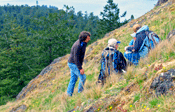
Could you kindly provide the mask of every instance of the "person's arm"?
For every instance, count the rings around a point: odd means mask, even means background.
[[[124,64],[122,69],[126,70],[127,63],[126,60],[121,52],[120,51],[120,56],[122,61]]]
[[[129,46],[130,46],[134,45],[134,39],[133,39],[129,42]]]
[[[126,47],[126,50],[131,51],[135,52],[134,51],[134,46],[129,46],[131,47]]]
[[[138,52],[139,51],[141,46],[142,46],[144,39],[146,35],[144,32],[139,33],[137,36],[136,34],[136,39],[133,47],[128,47],[127,50],[129,50],[133,52]]]

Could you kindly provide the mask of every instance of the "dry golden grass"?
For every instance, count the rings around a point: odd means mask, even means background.
[[[163,68],[158,71],[153,75],[149,74],[149,73],[153,71],[154,67],[160,64],[160,62],[163,66],[164,67],[169,69],[173,67],[175,67],[175,60],[171,60],[170,62],[164,62],[156,59],[156,58],[160,58],[162,59],[161,53],[164,52],[170,52],[174,51],[175,46],[174,41],[174,39],[170,41],[170,42],[166,40],[158,45],[158,46],[155,50],[156,53],[149,54],[148,58],[141,60],[144,61],[146,60],[148,63],[146,64],[152,64],[150,63],[152,59],[149,57],[153,57],[155,58],[157,62],[154,62],[153,64],[146,67],[142,67],[142,66],[136,68],[132,66],[130,68],[129,66],[127,72],[124,76],[126,80],[127,77],[129,77],[128,80],[134,78],[131,83],[120,92],[114,99],[115,100],[120,102],[116,102],[110,101],[109,102],[104,104],[106,108],[107,107],[111,105],[118,107],[121,106],[122,102],[125,102],[124,106],[123,104],[123,109],[125,109],[129,110],[130,106],[131,103],[132,105],[134,98],[134,96],[140,93],[140,99],[136,102],[134,104],[134,110],[131,111],[135,112],[142,111],[142,110],[147,111],[155,111],[159,109],[157,108],[150,108],[151,105],[148,103],[151,101],[156,97],[154,91],[149,89],[152,81],[155,78],[161,73],[165,71]],[[167,97],[169,96],[162,96],[164,99],[163,101],[164,105],[158,110],[165,111],[173,111],[174,101],[173,99],[172,99],[168,101],[166,99],[171,99]],[[116,78],[109,78],[105,84],[103,90],[104,88],[108,89],[112,86],[116,86],[117,80],[114,80],[118,78],[114,77]],[[141,85],[143,86],[142,89],[140,89],[139,80],[144,80]],[[145,76],[146,71],[149,78],[150,77],[151,78],[146,79],[146,74]],[[140,104],[143,104],[147,107],[140,106]],[[118,111],[115,107],[114,110],[114,111]],[[145,66],[145,64],[142,65]],[[106,111],[105,108],[104,111]]]
[[[171,39],[170,41],[168,40],[166,40],[158,44],[155,49],[154,49],[149,52],[148,57],[142,60],[141,60],[139,64],[141,65],[139,66],[146,66],[144,65],[150,64],[156,60],[158,59],[160,63],[161,62],[162,62],[163,57],[164,58],[162,55],[162,53],[166,54],[165,53],[169,54],[173,52],[175,52],[175,45],[174,47],[175,43],[175,39]]]
[[[67,65],[67,61],[69,54],[63,57],[59,63],[53,64],[53,68],[50,73],[44,75],[35,80],[33,84],[37,85],[38,89],[34,90],[27,94],[26,98],[23,99],[16,102],[10,102],[5,105],[0,107],[0,109],[8,108],[4,110],[9,112],[12,108],[16,108],[23,104],[29,107],[33,105],[33,100],[41,97],[41,103],[38,107],[34,107],[30,110],[26,111],[35,112],[40,111],[46,112],[48,111],[53,112],[57,111],[62,112],[67,108],[69,98],[70,99],[76,99],[75,106],[80,106],[84,102],[83,99],[89,100],[90,99],[100,99],[94,102],[98,102],[103,98],[108,98],[109,96],[109,101],[107,103],[101,102],[101,105],[106,105],[103,107],[107,107],[114,104],[115,107],[120,106],[123,101],[125,101],[123,108],[129,110],[130,106],[134,99],[134,96],[139,93],[143,95],[135,104],[136,107],[131,111],[138,112],[144,109],[144,111],[157,111],[158,107],[156,107],[153,109],[147,110],[147,108],[143,108],[140,104],[145,104],[143,105],[149,106],[148,102],[152,100],[153,95],[153,91],[151,95],[149,92],[149,88],[152,81],[158,74],[165,71],[164,69],[158,70],[155,74],[151,74],[154,69],[158,64],[162,63],[166,70],[170,69],[170,68],[174,67],[175,63],[175,59],[169,59],[168,62],[164,62],[163,59],[162,53],[168,53],[175,52],[175,39],[167,42],[167,40],[161,43],[153,50],[149,53],[148,57],[140,61],[139,67],[132,66],[128,67],[127,73],[122,76],[116,75],[111,75],[111,77],[107,79],[106,83],[103,87],[97,86],[94,80],[93,81],[87,80],[84,86],[85,90],[80,94],[77,93],[77,87],[75,88],[73,97],[66,96],[66,92],[61,92],[54,96],[51,100],[51,104],[47,105],[47,107],[44,103],[46,97],[47,98],[51,95],[53,90],[58,90],[70,82],[66,81],[70,79],[70,73],[69,69]],[[117,29],[109,34],[109,35],[104,37],[103,39],[97,40],[97,44],[92,46],[92,44],[87,47],[85,60],[88,62],[82,66],[86,70],[87,77],[93,74],[93,79],[98,79],[99,70],[98,68],[100,65],[99,61],[101,57],[101,52],[107,45],[107,41],[111,38],[115,38],[123,43],[129,42],[124,38],[131,39],[130,35],[132,32],[132,28],[129,26],[134,23],[138,23],[146,18],[150,21],[143,22],[142,24],[150,24],[154,21],[158,20],[164,22],[158,25],[153,25],[149,27],[153,31],[159,30],[158,34],[161,38],[167,31],[163,29],[167,23],[170,30],[173,30],[174,25],[169,23],[174,20],[175,15],[174,15],[167,11],[174,11],[174,5],[170,6],[169,8],[162,9],[163,5],[139,18],[133,20],[125,26],[120,27],[122,28]],[[174,93],[172,97],[161,97],[165,100],[163,100],[163,104],[160,104],[160,111],[173,111],[172,109],[175,103]],[[104,94],[105,91],[114,88],[119,88],[121,84],[125,84],[128,83],[128,85],[122,89],[120,93],[118,93],[116,97]],[[140,90],[139,80],[144,80],[144,83],[140,84],[144,87]],[[147,74],[150,79],[145,80],[144,74],[147,69]],[[160,14],[156,15],[149,16],[152,12],[156,13],[160,11]],[[119,50],[124,51],[124,46],[121,45]],[[45,83],[41,85],[38,84],[45,79]],[[54,87],[50,86],[46,86],[52,84],[54,85]],[[166,9],[166,13],[161,13],[165,10]],[[124,77],[123,80],[118,77]],[[120,110],[114,109],[115,112]],[[168,17],[168,21],[163,21],[167,19]],[[113,102],[114,99],[117,102]],[[52,106],[52,110],[49,106]],[[168,16],[164,15],[167,14]],[[129,90],[130,92],[126,91]],[[41,108],[41,110],[38,109]]]
[[[89,99],[95,99],[101,97],[102,92],[101,87],[99,84],[98,86],[94,86],[90,89],[86,89],[83,93],[86,98]]]

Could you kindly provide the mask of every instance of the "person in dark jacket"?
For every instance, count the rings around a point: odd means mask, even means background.
[[[101,68],[100,73],[98,77],[98,81],[95,83],[101,83],[103,85],[105,82],[107,77],[111,75],[112,74],[122,74],[126,72],[127,64],[125,59],[123,55],[118,49],[119,45],[121,42],[116,40],[116,39],[113,38],[108,40],[108,46],[102,51],[101,60]]]
[[[82,31],[79,36],[79,38],[73,45],[71,49],[70,57],[69,57],[68,61],[68,65],[70,69],[71,75],[70,81],[67,89],[67,93],[69,96],[73,96],[72,95],[74,91],[74,87],[76,82],[79,76],[79,79],[80,77],[78,89],[78,93],[81,93],[83,91],[83,87],[86,79],[86,75],[84,73],[84,69],[82,67],[83,62],[85,54],[87,44],[90,40],[91,33],[90,35],[90,33],[86,31]]]
[[[116,73],[121,73],[125,72],[126,68],[127,64],[126,66],[126,61],[123,55],[118,49],[118,47],[121,42],[116,40],[116,39],[113,38],[108,40],[108,45],[103,51],[102,56],[106,54],[106,56],[103,56],[107,58],[107,60],[111,60],[109,59],[111,56],[112,63],[111,63],[113,67],[112,69],[115,70]],[[101,67],[101,69],[103,69],[106,67]],[[109,73],[110,75],[110,70]],[[103,66],[103,63],[102,64]]]
[[[142,28],[139,24],[137,24],[133,26],[133,29],[135,33],[134,32],[136,39],[134,45],[135,46],[127,47],[126,46],[125,51],[129,51],[132,53],[124,53],[125,58],[129,60],[128,61],[134,64],[134,65],[138,65],[140,58],[145,58],[143,57],[147,56],[148,52],[149,41],[147,36],[145,32],[149,30],[149,27],[146,25],[145,24]]]

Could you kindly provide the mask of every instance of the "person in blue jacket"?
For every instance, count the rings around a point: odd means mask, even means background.
[[[133,29],[135,33],[132,35],[137,38],[136,39],[133,46],[126,47],[125,49],[126,51],[130,51],[130,53],[124,53],[125,58],[129,60],[128,61],[134,64],[134,65],[138,65],[140,58],[143,58],[147,56],[148,52],[149,41],[147,35],[146,36],[146,31],[149,31],[149,27],[146,25],[142,26],[142,27],[138,24],[137,24],[133,26]]]

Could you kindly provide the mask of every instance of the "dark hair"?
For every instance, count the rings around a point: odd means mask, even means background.
[[[87,36],[91,36],[90,32],[86,31],[82,31],[79,36],[80,41],[85,41],[87,37]]]

